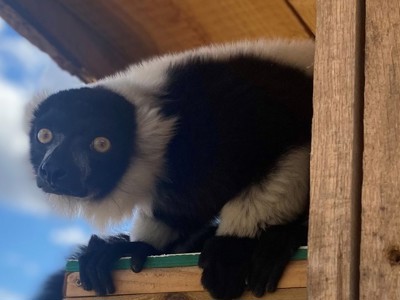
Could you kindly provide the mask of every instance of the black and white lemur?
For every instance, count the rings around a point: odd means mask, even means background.
[[[80,88],[61,91],[32,102],[28,111],[30,143],[30,157],[38,186],[45,192],[53,205],[71,215],[80,214],[101,227],[129,218],[134,219],[130,239],[101,239],[94,235],[80,258],[80,277],[84,288],[102,295],[115,292],[110,269],[113,262],[122,256],[132,256],[132,270],[140,271],[147,256],[153,254],[191,250],[193,243],[202,250],[199,265],[203,268],[202,283],[214,298],[230,299],[240,296],[247,286],[257,297],[276,289],[280,277],[291,255],[306,238],[307,229],[299,219],[307,213],[309,192],[309,171],[312,107],[312,81],[314,45],[312,41],[258,40],[203,48],[159,57],[136,64],[121,72]]]

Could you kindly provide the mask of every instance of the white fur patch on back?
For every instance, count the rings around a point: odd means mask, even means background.
[[[220,224],[217,231],[217,235],[223,235],[243,237],[255,237],[260,229],[266,228],[269,225],[283,224],[293,220],[304,212],[308,202],[309,182],[309,173],[310,151],[309,147],[301,147],[292,150],[283,157],[277,164],[275,170],[270,173],[261,184],[254,185],[237,197],[226,204],[223,208],[220,215]]]

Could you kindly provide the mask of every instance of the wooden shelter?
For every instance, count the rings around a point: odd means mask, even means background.
[[[0,0],[0,15],[19,32],[52,57],[63,68],[88,82],[118,70],[129,64],[150,56],[213,43],[263,37],[310,38],[316,37],[316,50],[314,92],[314,111],[311,168],[311,197],[308,272],[308,299],[389,299],[400,299],[400,227],[400,1],[387,0],[306,0],[86,0]],[[307,295],[297,293],[287,294],[283,292],[268,296],[264,299],[305,299]],[[163,299],[170,296],[164,294],[156,296],[121,296],[117,299]],[[204,295],[180,294],[179,299],[206,299]]]
[[[313,2],[309,1],[293,0],[289,2],[282,0],[223,1],[201,0],[90,0],[81,1],[77,0],[39,0],[35,1],[23,0],[1,0],[0,5],[0,15],[19,32],[48,54],[63,68],[85,81],[91,81],[119,70],[129,64],[139,61],[144,58],[173,51],[179,51],[213,43],[265,37],[307,38],[312,35],[311,28],[315,28]],[[300,17],[299,12],[304,13],[304,18]]]

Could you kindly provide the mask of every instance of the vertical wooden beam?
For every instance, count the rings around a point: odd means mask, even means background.
[[[366,34],[365,93],[365,133],[364,170],[362,210],[361,273],[360,291],[361,299],[400,299],[400,149],[400,1],[366,0]]]
[[[359,242],[361,187],[362,118],[363,58],[363,0],[317,0],[316,56],[315,65],[313,134],[311,165],[311,193],[309,251],[309,299],[315,300],[344,299],[358,299],[359,273]]]

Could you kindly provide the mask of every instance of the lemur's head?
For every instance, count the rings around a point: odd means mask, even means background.
[[[100,199],[113,191],[128,167],[135,151],[136,122],[134,106],[121,96],[109,90],[101,88],[80,88],[59,92],[50,96],[41,103],[34,112],[30,132],[30,157],[36,177],[37,186],[47,193],[83,198]]]

